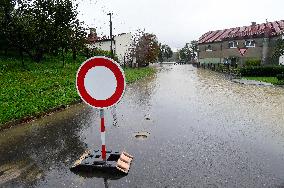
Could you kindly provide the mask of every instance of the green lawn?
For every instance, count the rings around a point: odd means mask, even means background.
[[[275,77],[244,77],[245,79],[252,80],[260,81],[274,84],[278,84],[278,79]]]
[[[124,70],[125,72],[126,79],[127,83],[132,83],[136,81],[137,80],[144,78],[145,76],[149,76],[154,74],[155,73],[155,69],[154,68],[144,67],[142,68],[134,68],[136,69],[131,68],[127,68]]]
[[[61,60],[57,58],[49,58],[40,63],[35,63],[25,59],[25,68],[21,67],[21,63],[18,59],[12,58],[6,58],[0,57],[0,115],[0,125],[12,120],[20,119],[26,117],[35,116],[53,108],[69,104],[79,99],[75,85],[76,73],[80,65],[85,59],[81,57],[76,62],[72,62],[71,57],[67,57],[65,66],[63,68]],[[155,69],[149,68],[131,69],[129,68],[125,70],[127,84],[142,78],[155,73]]]

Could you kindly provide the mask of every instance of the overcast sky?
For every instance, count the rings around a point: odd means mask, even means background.
[[[90,27],[96,27],[98,35],[109,35],[109,18],[106,14],[113,11],[113,20],[114,34],[121,33],[132,32],[138,29],[144,29],[148,32],[156,34],[160,42],[170,45],[174,49],[183,47],[185,43],[193,40],[197,40],[203,34],[208,31],[229,28],[233,27],[250,25],[252,21],[259,23],[263,23],[267,19],[270,21],[284,20],[284,0],[237,0],[233,1],[229,0],[175,0],[171,1],[167,0],[80,0],[79,7],[80,14],[79,18],[85,22]]]

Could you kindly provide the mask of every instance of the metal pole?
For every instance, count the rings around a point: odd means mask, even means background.
[[[105,162],[106,160],[106,152],[105,137],[105,131],[104,116],[104,109],[100,109],[101,126],[101,135],[102,149],[101,147],[102,158]]]
[[[113,43],[112,39],[113,41],[112,28],[112,13],[110,13],[106,14],[110,16],[110,35],[111,45],[110,46],[111,58],[113,58],[113,45],[112,41]]]

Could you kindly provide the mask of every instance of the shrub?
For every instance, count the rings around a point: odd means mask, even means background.
[[[248,66],[260,66],[261,62],[261,60],[259,59],[249,59],[245,61],[245,65]]]
[[[247,66],[249,67],[244,67],[240,68],[240,72],[242,76],[246,76],[263,77],[276,77],[277,74],[283,74],[284,72],[284,67],[278,66]]]
[[[277,80],[279,81],[275,84],[278,85],[284,85],[284,80]]]
[[[284,74],[277,74],[276,76],[279,81],[282,80],[284,80]]]

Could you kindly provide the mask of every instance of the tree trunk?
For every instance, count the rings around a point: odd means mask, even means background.
[[[20,50],[21,62],[24,69],[25,67],[23,54],[23,50],[21,48]]]
[[[63,68],[65,64],[63,63],[65,62],[64,49],[62,47],[62,56],[63,66]]]
[[[8,55],[8,48],[5,48],[4,51],[4,56],[7,57]]]
[[[72,51],[72,55],[74,63],[75,62],[77,58],[77,53],[76,48],[73,48]]]
[[[41,49],[37,49],[34,57],[34,59],[38,64],[43,58],[43,51]]]

